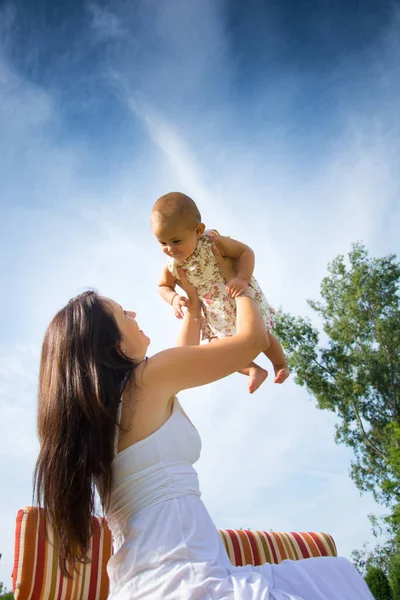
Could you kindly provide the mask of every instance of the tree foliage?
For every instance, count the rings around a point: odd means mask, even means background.
[[[320,343],[320,334],[308,318],[296,317],[280,312],[277,316],[276,332],[286,351],[296,382],[307,389],[316,400],[319,408],[335,412],[338,417],[335,440],[352,448],[355,456],[351,469],[351,475],[360,491],[372,491],[376,500],[394,507],[400,500],[400,299],[399,294],[400,266],[394,255],[378,258],[370,258],[363,244],[354,244],[346,262],[345,256],[338,256],[328,266],[328,275],[322,280],[319,301],[307,301],[322,321],[324,344]]]
[[[389,570],[389,578],[393,594],[393,600],[400,600],[400,553],[392,556],[390,561]]]
[[[14,600],[14,596],[12,592],[6,590],[2,582],[0,582],[0,600]],[[0,556],[1,558],[1,553]]]
[[[393,538],[383,543],[377,544],[371,549],[367,543],[364,544],[361,550],[354,550],[351,555],[352,561],[362,576],[365,576],[370,567],[376,567],[384,571],[387,576],[390,572],[391,568],[391,562],[392,558],[396,552],[395,544]]]
[[[378,567],[370,566],[365,577],[365,580],[372,594],[376,600],[393,600],[392,590],[390,586],[389,581],[384,571]]]

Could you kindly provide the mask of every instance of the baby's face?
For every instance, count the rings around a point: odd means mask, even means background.
[[[204,224],[198,224],[194,229],[183,225],[164,225],[154,224],[152,227],[153,233],[158,240],[163,251],[167,256],[172,257],[179,262],[183,262],[195,251],[198,240],[204,232]]]

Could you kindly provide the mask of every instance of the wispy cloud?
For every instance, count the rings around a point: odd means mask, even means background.
[[[159,115],[151,111],[147,108],[141,112],[132,102],[131,104],[137,115],[142,118],[155,145],[162,152],[167,163],[176,175],[181,185],[185,189],[190,189],[194,197],[199,198],[199,204],[211,202],[210,194],[205,184],[199,168],[198,162],[193,154],[192,150],[179,133]]]
[[[100,42],[103,41],[118,39],[124,37],[127,33],[122,24],[121,19],[116,16],[116,15],[106,8],[102,7],[96,3],[91,2],[86,5],[91,16],[91,26]]]

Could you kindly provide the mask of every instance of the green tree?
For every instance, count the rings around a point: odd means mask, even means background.
[[[389,581],[384,571],[378,567],[370,566],[365,577],[365,580],[372,594],[376,600],[393,600],[393,597]]]
[[[400,553],[391,556],[389,567],[389,578],[391,586],[393,593],[393,600],[400,600]]]
[[[321,283],[321,300],[307,302],[323,322],[324,344],[320,344],[320,335],[309,319],[282,313],[277,314],[276,332],[286,351],[296,382],[307,389],[316,400],[319,408],[335,412],[338,417],[335,439],[353,449],[355,457],[351,467],[351,476],[361,491],[371,491],[376,500],[392,508],[400,501],[400,299],[399,294],[400,266],[394,255],[378,258],[370,258],[363,244],[354,244],[346,262],[344,256],[339,256],[328,265],[328,274]]]
[[[395,541],[391,539],[383,543],[376,544],[372,549],[365,543],[361,550],[354,550],[351,555],[352,562],[364,577],[371,566],[379,568],[383,570],[388,575],[391,570],[391,564],[392,558],[396,553]]]
[[[4,587],[3,583],[0,582],[0,600],[14,600],[14,596],[12,592],[7,591]]]

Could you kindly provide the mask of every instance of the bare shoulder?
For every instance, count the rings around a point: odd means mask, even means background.
[[[168,351],[164,351],[146,359],[140,363],[136,369],[133,384],[128,392],[132,398],[137,409],[141,411],[154,410],[157,406],[163,413],[170,406],[174,394],[169,391],[161,372],[167,367],[167,360],[160,361],[158,357]]]
[[[136,374],[135,382],[124,395],[121,419],[121,423],[122,429],[120,430],[118,448],[119,452],[140,441],[151,435],[161,427],[168,419],[171,415],[173,408],[174,400],[174,396],[166,397],[161,391],[155,388],[142,385]],[[145,367],[139,366],[139,371],[145,369]]]
[[[148,395],[149,390],[155,402],[167,402],[171,396],[175,394],[176,390],[169,389],[168,380],[168,372],[172,362],[175,362],[175,351],[179,348],[172,348],[161,351],[150,357],[137,368],[136,379],[138,387],[144,394]]]

